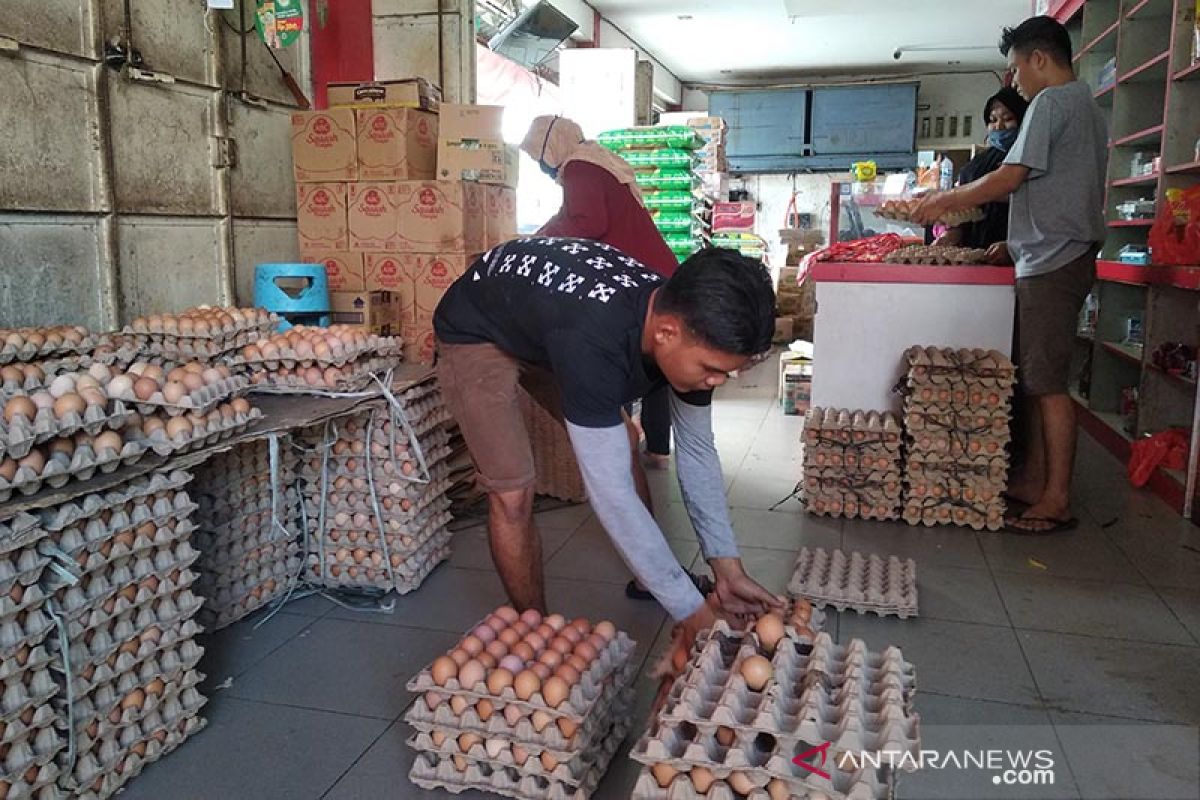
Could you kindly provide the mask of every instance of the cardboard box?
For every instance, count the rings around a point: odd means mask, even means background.
[[[775,317],[775,328],[772,341],[775,343],[790,343],[794,337],[794,320],[791,316]]]
[[[752,201],[740,201],[738,202],[718,202],[714,204],[712,219],[712,232],[734,232],[753,233],[755,228],[756,204]]]
[[[438,166],[437,177],[442,180],[475,181],[486,184],[494,184],[515,188],[518,183],[519,148],[499,142],[474,142],[454,143],[439,141],[437,159]]]
[[[399,206],[395,183],[374,182],[348,184],[347,209],[349,237],[349,250],[361,252],[398,252],[401,248]]]
[[[345,251],[311,251],[302,253],[301,261],[307,263],[320,263],[324,265],[330,291],[362,291],[367,288],[365,280],[365,263],[363,254]]]
[[[440,139],[449,142],[457,143],[465,141],[488,142],[503,142],[503,122],[504,106],[460,104],[443,104],[439,112]]]
[[[436,172],[438,137],[438,117],[434,114],[416,109],[402,108],[375,108],[356,110],[358,178],[363,181],[388,181],[412,179],[434,179]]]
[[[380,290],[392,292],[398,296],[400,320],[402,324],[410,324],[416,321],[415,290],[413,276],[419,267],[420,256],[409,254],[388,254],[366,254],[365,261],[366,289],[374,291]]]
[[[470,268],[479,255],[473,254],[449,254],[447,255],[424,255],[416,257],[415,266],[412,276],[413,291],[415,299],[415,320],[419,323],[431,321],[438,304],[449,287]]]
[[[379,291],[362,291],[360,292],[331,292],[332,323],[358,326],[371,333],[382,335],[399,335],[402,330],[398,297],[394,293]]]
[[[305,111],[293,112],[291,117],[292,146],[295,181],[302,182],[357,181],[356,125],[354,111],[349,109],[330,109],[322,111]]]
[[[346,251],[349,247],[349,239],[347,205],[347,183],[297,183],[297,211],[300,248],[302,252],[329,251]]]
[[[489,249],[517,237],[516,191],[510,187],[489,185],[485,189],[486,237],[484,250]]]
[[[439,88],[421,77],[399,80],[362,82],[331,82],[327,84],[327,99],[331,108],[374,108],[378,107],[417,108],[437,112],[442,95]]]
[[[432,363],[436,345],[436,337],[431,323],[423,323],[404,326],[402,330],[404,357],[406,361],[428,364]]]
[[[456,253],[471,254],[486,250],[486,227],[484,189],[482,185],[469,182],[435,181],[404,181],[392,184],[399,222],[399,239],[397,247],[370,248],[391,252],[430,253],[449,254]],[[352,220],[351,233],[353,238],[354,228]]]

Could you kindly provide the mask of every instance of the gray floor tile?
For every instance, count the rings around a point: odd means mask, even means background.
[[[205,647],[205,653],[199,669],[206,674],[205,686],[212,692],[213,688],[231,678],[235,679],[240,675],[315,622],[313,618],[280,612],[255,630],[255,624],[266,616],[262,612],[201,639],[200,644]]]
[[[247,701],[222,694],[207,705],[202,712],[208,719],[208,727],[160,762],[151,765],[119,794],[122,800],[212,800],[216,798],[254,798],[258,800],[317,800],[387,727],[389,722],[341,714]]]
[[[988,571],[935,564],[917,566],[919,615],[926,618],[1009,626],[1009,620],[992,576]]]
[[[460,633],[476,623],[489,612],[507,602],[507,596],[495,568],[479,569],[463,569],[443,564],[429,575],[419,589],[404,596],[389,595],[387,599],[394,599],[395,604],[393,613],[377,613],[338,608],[325,619],[367,620],[373,623],[415,627]]]
[[[471,790],[455,795],[443,789],[429,790],[422,789],[409,782],[408,775],[415,757],[415,751],[404,744],[414,731],[402,721],[396,721],[380,736],[365,754],[355,762],[328,792],[323,795],[322,800],[407,800],[414,797],[423,800],[445,800],[455,797],[465,800],[482,800],[496,796]]]
[[[1145,583],[1137,569],[1124,553],[1114,545],[1097,525],[1088,521],[1072,532],[1043,537],[1014,535],[999,533],[992,535],[981,533],[978,539],[988,563],[992,569],[1027,574],[1092,579],[1129,583]]]
[[[800,515],[784,512],[734,508],[731,513],[731,520],[740,545],[780,550],[796,555],[802,547],[830,549],[835,549],[841,546],[841,520],[807,515]]]
[[[686,508],[682,502],[663,502],[655,504],[655,516],[656,520],[666,536],[677,539],[696,539],[695,531],[687,512]]]
[[[1136,724],[1116,718],[1060,712],[1051,712],[1057,734],[1084,800],[1192,800],[1200,796],[1200,732],[1194,725]]]
[[[1114,592],[1112,583],[998,572],[996,580],[1013,625],[1019,629],[1054,631],[1116,639],[1127,639],[1175,644],[1195,644],[1193,639],[1154,591],[1149,586],[1121,585],[1121,592]]]
[[[1011,629],[999,627],[921,618],[905,620],[893,618],[860,617],[843,614],[840,621],[839,641],[845,642],[852,638],[863,639],[871,650],[881,650],[890,645],[899,645],[905,658],[916,666],[920,687],[955,696],[1020,704],[1033,704],[1039,700],[1036,687]]]
[[[1019,640],[1046,704],[1059,710],[1112,715],[1147,721],[1195,723],[1200,717],[1200,692],[1196,691],[1195,670],[1200,661],[1200,648],[1151,644],[1136,644],[1056,633],[1017,631]]]
[[[592,515],[592,510],[589,504],[585,503],[566,505],[556,509],[538,512],[536,516],[539,527],[544,529],[559,528],[572,531],[585,520]]]
[[[432,659],[452,646],[460,638],[457,634],[325,617],[261,661],[236,681],[228,693],[241,698],[391,720],[401,713],[411,698],[404,686],[409,679]]]
[[[798,480],[798,476],[789,476],[785,474],[765,475],[761,473],[753,473],[743,470],[734,481],[729,491],[729,503],[731,507],[747,509],[769,510],[791,495]]]
[[[1168,520],[1132,522],[1124,520],[1108,529],[1108,536],[1131,560],[1152,586],[1192,589],[1200,585],[1200,529],[1178,516]]]
[[[316,592],[302,597],[302,592],[298,591],[293,596],[297,599],[292,599],[281,609],[280,613],[293,614],[317,618],[325,616],[336,608],[336,604]]]
[[[581,579],[623,584],[627,583],[633,576],[606,534],[586,531],[579,531],[570,538],[546,564],[546,573],[548,577]],[[679,539],[668,539],[668,544],[683,565],[689,565],[699,551],[699,545],[695,540]]]
[[[843,521],[843,548],[848,551],[856,550],[886,556],[894,555],[903,558],[912,558],[916,561],[919,575],[921,566],[928,564],[986,569],[987,565],[974,532],[969,529],[950,527],[925,528],[909,526],[900,522],[886,522],[854,519]]]
[[[1164,589],[1159,591],[1164,600],[1188,630],[1196,641],[1200,644],[1200,591],[1190,591],[1179,589]]]
[[[449,561],[450,566],[474,569],[494,570],[494,564],[492,560],[486,526],[476,526],[456,532],[452,544],[452,551]],[[543,562],[547,561],[571,535],[572,531],[565,528],[543,526],[539,524],[538,528],[543,550]]]

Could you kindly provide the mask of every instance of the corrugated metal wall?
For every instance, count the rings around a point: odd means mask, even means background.
[[[294,103],[266,49],[252,30],[245,38],[244,89],[253,99],[242,100],[243,70],[240,12],[208,12],[205,0],[131,0],[133,41],[148,68],[174,82],[130,81],[104,63],[105,43],[119,40],[124,0],[1,0],[0,17],[0,326],[76,322],[98,329],[114,328],[140,313],[178,310],[201,303],[251,302],[253,264],[298,257],[288,115]],[[277,56],[305,88],[309,86],[306,37]],[[227,166],[225,139],[232,140],[236,159]]]

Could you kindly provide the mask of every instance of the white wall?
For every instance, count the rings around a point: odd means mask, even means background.
[[[655,93],[659,101],[675,104],[682,101],[682,86],[678,78],[661,63],[610,23],[607,19],[602,18],[598,38],[600,48],[632,48],[638,52],[640,60],[649,60],[654,66],[654,76],[653,80]]]
[[[938,75],[923,77],[918,94],[917,130],[918,134],[917,146],[920,150],[966,149],[985,140],[986,134],[982,113],[984,102],[1001,87],[996,75],[989,73],[957,75]],[[943,136],[937,138],[935,124],[938,116],[946,118]],[[958,135],[954,137],[949,136],[949,117],[957,117]],[[971,117],[971,134],[965,137],[962,132],[963,117]],[[922,136],[923,118],[929,118],[930,136]]]

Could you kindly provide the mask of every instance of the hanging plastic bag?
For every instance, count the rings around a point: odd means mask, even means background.
[[[1200,263],[1200,185],[1183,190],[1172,189],[1167,192],[1166,202],[1161,205],[1154,223],[1150,230],[1148,243],[1151,251],[1152,263],[1166,265],[1189,265]]]
[[[1180,470],[1186,468],[1189,445],[1187,431],[1180,428],[1172,428],[1133,442],[1128,467],[1128,474],[1131,484],[1136,487],[1144,486],[1158,467]]]

